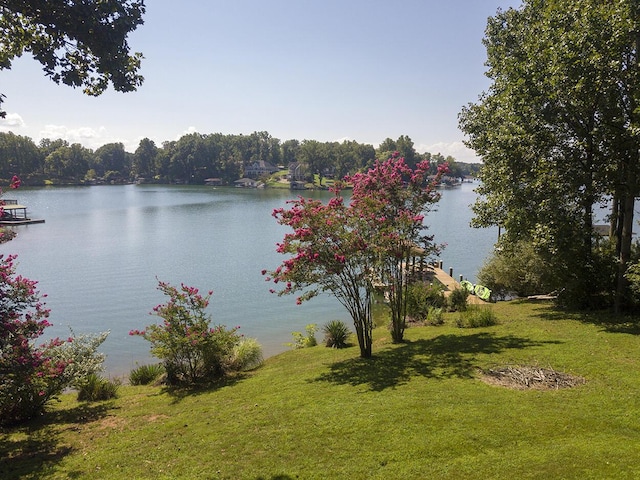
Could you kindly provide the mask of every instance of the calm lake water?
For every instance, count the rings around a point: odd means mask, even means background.
[[[13,241],[0,245],[0,254],[18,254],[18,273],[39,282],[39,290],[46,298],[54,326],[47,329],[47,337],[68,336],[70,326],[76,334],[111,330],[101,349],[107,356],[106,366],[108,374],[123,375],[138,364],[149,362],[149,344],[140,338],[127,335],[131,329],[140,329],[158,319],[148,313],[166,298],[156,289],[158,279],[177,285],[183,283],[214,292],[209,308],[214,323],[241,327],[240,333],[259,340],[267,357],[285,350],[293,331],[302,331],[309,322],[321,325],[332,319],[341,319],[351,325],[349,316],[340,304],[330,296],[322,296],[297,307],[294,297],[279,297],[269,293],[270,284],[265,282],[260,270],[275,268],[285,258],[275,252],[275,246],[288,230],[277,224],[270,212],[295,196],[291,191],[181,186],[128,185],[84,187],[21,189],[6,195],[28,206],[30,218],[44,218],[47,223],[16,227],[18,235]],[[474,184],[444,191],[436,211],[431,212],[425,220],[438,243],[447,243],[441,258],[445,269],[453,266],[455,278],[462,274],[473,282],[478,270],[490,252],[497,237],[497,230],[477,230],[469,227],[471,212],[468,206],[475,200]],[[312,192],[304,195],[329,199],[328,192]]]

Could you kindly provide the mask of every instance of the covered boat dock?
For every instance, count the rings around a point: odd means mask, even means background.
[[[0,225],[20,225],[40,223],[44,223],[44,219],[30,219],[27,215],[27,207],[18,203],[14,200],[4,200],[4,205],[0,205],[2,213],[0,217]]]

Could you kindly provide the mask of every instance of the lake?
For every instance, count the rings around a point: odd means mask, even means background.
[[[209,308],[214,323],[241,327],[240,333],[259,340],[266,357],[286,350],[292,331],[304,331],[305,324],[316,323],[319,327],[330,320],[339,319],[352,323],[345,309],[331,296],[320,296],[298,307],[293,296],[279,297],[268,292],[271,286],[260,273],[264,269],[274,269],[285,257],[275,252],[275,246],[289,229],[277,224],[271,213],[297,194],[287,190],[221,188],[202,186],[121,185],[111,186],[28,188],[7,192],[6,198],[14,198],[28,207],[29,217],[45,219],[45,223],[16,227],[18,237],[0,246],[0,254],[18,254],[18,273],[37,281],[51,314],[50,320],[54,325],[46,330],[46,337],[69,336],[69,326],[77,334],[110,330],[110,335],[100,350],[107,354],[106,369],[110,375],[123,375],[138,364],[150,362],[148,341],[127,335],[131,329],[140,329],[158,319],[148,313],[166,298],[156,289],[158,279],[177,285],[181,283],[214,292]],[[470,229],[471,212],[469,206],[475,199],[474,184],[466,183],[459,187],[444,191],[438,206],[425,219],[437,242],[448,244],[440,258],[446,271],[453,266],[455,278],[462,274],[472,282],[497,238],[497,229]],[[303,192],[306,197],[329,198],[329,192]]]

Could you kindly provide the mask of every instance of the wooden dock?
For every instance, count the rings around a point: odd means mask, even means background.
[[[44,219],[32,219],[27,217],[27,207],[19,204],[14,200],[3,200],[4,204],[0,206],[2,210],[2,215],[0,218],[0,226],[14,226],[44,223]]]
[[[432,275],[437,281],[443,285],[445,289],[444,291],[445,297],[450,295],[455,288],[461,288],[461,284],[457,281],[445,271],[438,267],[433,265],[429,265],[426,267],[432,271]],[[467,299],[469,304],[483,305],[489,303],[485,301],[474,295],[469,295]]]

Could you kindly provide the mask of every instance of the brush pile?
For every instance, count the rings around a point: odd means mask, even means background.
[[[526,389],[547,390],[554,390],[573,387],[584,384],[586,381],[584,378],[556,371],[550,368],[543,368],[536,366],[507,365],[507,366],[496,367],[481,371],[482,379],[487,383],[503,386],[509,388],[524,390]]]

